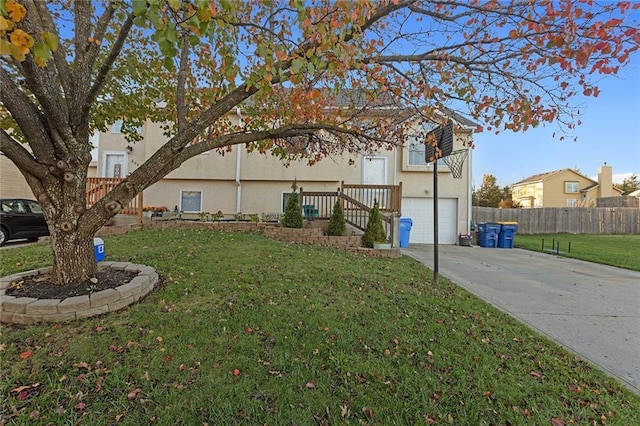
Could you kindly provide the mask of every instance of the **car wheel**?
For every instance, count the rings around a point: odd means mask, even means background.
[[[4,228],[0,228],[0,246],[4,245],[8,238],[8,233]]]

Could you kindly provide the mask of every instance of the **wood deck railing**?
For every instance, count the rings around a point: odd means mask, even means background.
[[[357,184],[345,184],[343,180],[341,184],[341,193],[367,206],[373,207],[375,199],[378,201],[380,211],[401,214],[402,185],[401,181],[398,185],[379,185]]]
[[[121,182],[124,178],[91,177],[87,178],[86,193],[86,204],[88,208],[93,205],[107,194]],[[139,193],[136,197],[129,202],[119,214],[137,215],[140,222],[142,221],[143,199],[143,194]]]
[[[300,187],[300,203],[305,219],[312,220],[316,219],[329,220],[336,200],[341,201],[346,222],[358,229],[365,231],[370,211],[373,207],[374,201],[378,201],[384,228],[388,235],[393,239],[393,216],[400,216],[400,209],[402,194],[402,185],[361,185],[343,184],[334,192],[306,192]]]

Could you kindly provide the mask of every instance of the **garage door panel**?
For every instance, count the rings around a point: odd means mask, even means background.
[[[403,217],[410,217],[413,221],[413,225],[410,234],[410,243],[422,243],[433,244],[434,240],[433,229],[433,199],[423,198],[412,198],[408,197],[402,199],[402,209]],[[443,198],[438,200],[438,213],[439,224],[438,228],[439,238],[439,243],[446,244],[456,244],[457,240],[457,199]]]

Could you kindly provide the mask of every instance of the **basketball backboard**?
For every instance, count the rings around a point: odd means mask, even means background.
[[[425,161],[429,163],[434,161],[438,158],[442,158],[451,154],[453,150],[453,121],[449,119],[444,126],[439,126],[430,131],[425,138]],[[436,159],[436,147],[440,152]],[[431,140],[435,140],[436,146],[432,144]]]

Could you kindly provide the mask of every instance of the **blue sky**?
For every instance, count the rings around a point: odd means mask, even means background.
[[[473,152],[473,180],[476,188],[481,186],[483,174],[491,174],[496,177],[498,185],[502,187],[536,174],[566,168],[576,168],[584,175],[592,178],[597,176],[598,168],[605,162],[612,167],[615,182],[621,182],[623,178],[635,173],[640,178],[640,59],[637,54],[631,64],[625,68],[621,69],[617,76],[605,76],[599,84],[601,92],[597,98],[583,98],[577,102],[584,106],[580,108],[582,125],[578,126],[572,133],[579,138],[575,143],[571,137],[560,142],[558,134],[552,136],[557,127],[553,124],[520,133],[507,132],[496,135],[490,132],[483,132],[475,136],[475,148]]]

